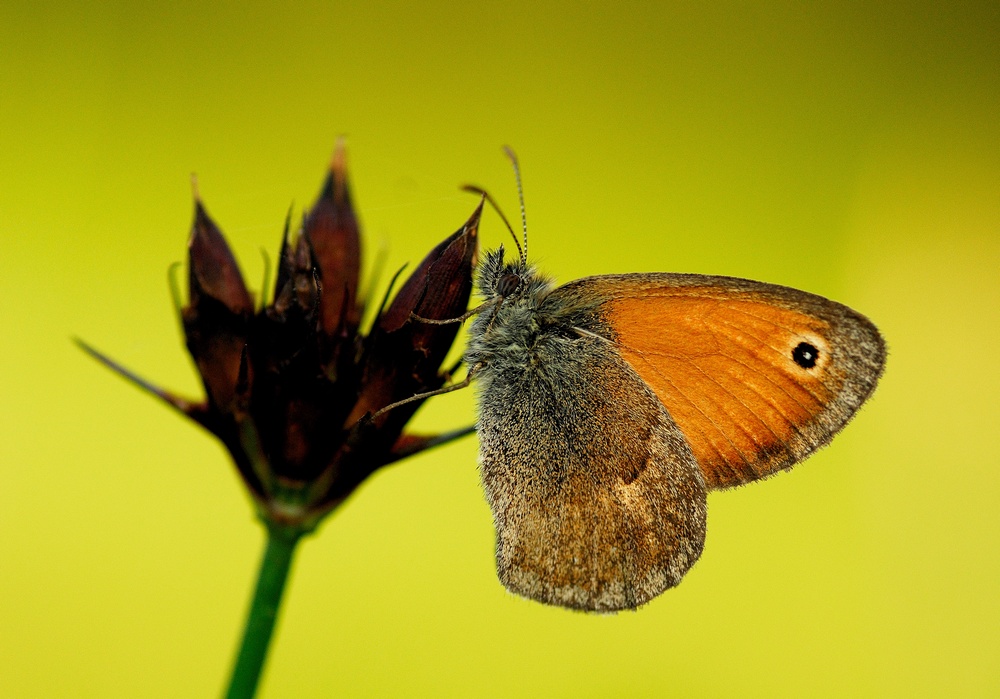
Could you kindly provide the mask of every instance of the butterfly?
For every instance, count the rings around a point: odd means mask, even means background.
[[[886,346],[878,330],[866,317],[839,303],[793,288],[729,277],[665,272],[590,276],[557,287],[527,262],[527,226],[515,260],[506,261],[503,247],[484,256],[476,285],[485,302],[474,310],[464,359],[477,392],[481,477],[496,529],[497,577],[510,592],[548,604],[580,610],[607,612],[637,608],[678,583],[702,553],[706,534],[706,492],[754,481],[791,467],[831,440],[871,395],[885,366]],[[516,157],[508,150],[516,172],[524,224],[523,195]]]

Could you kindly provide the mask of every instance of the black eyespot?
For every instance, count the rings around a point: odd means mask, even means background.
[[[806,342],[801,342],[792,350],[792,357],[796,364],[803,368],[810,369],[815,366],[819,356],[819,350],[811,344]]]
[[[515,292],[520,285],[521,279],[519,275],[512,273],[507,273],[500,278],[496,285],[496,290],[497,294],[503,297],[509,296]]]

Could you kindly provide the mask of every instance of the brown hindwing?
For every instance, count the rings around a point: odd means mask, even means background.
[[[497,531],[497,562],[499,579],[511,592],[550,604],[591,611],[611,611],[635,608],[677,583],[701,553],[705,533],[706,493],[699,468],[687,443],[655,395],[605,340],[590,336],[566,337],[541,333],[522,364],[499,363],[479,378],[481,474]]]

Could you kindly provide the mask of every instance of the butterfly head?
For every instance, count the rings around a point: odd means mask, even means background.
[[[512,262],[506,262],[504,252],[504,248],[501,244],[497,249],[488,252],[479,270],[478,291],[486,300],[497,299],[513,299],[521,295],[527,287],[526,282],[533,275],[533,271],[521,256]]]

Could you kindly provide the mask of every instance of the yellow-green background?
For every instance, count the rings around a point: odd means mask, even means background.
[[[588,274],[650,270],[718,273],[763,279],[828,295],[871,315],[889,340],[888,370],[874,399],[833,445],[790,473],[739,490],[712,494],[706,552],[684,582],[637,613],[588,617],[513,598],[494,580],[491,520],[477,481],[474,437],[374,476],[300,551],[261,694],[265,697],[994,696],[1000,693],[1000,39],[996,2],[812,8],[793,3],[641,4],[537,2],[366,4],[126,3],[2,3],[0,16],[0,697],[169,697],[217,695],[227,676],[263,539],[227,456],[211,438],[83,356],[68,339],[78,334],[163,385],[200,395],[170,302],[165,269],[183,256],[191,214],[188,173],[197,171],[206,203],[229,237],[252,287],[260,284],[262,246],[274,254],[286,209],[313,201],[337,133],[349,134],[351,174],[368,252],[388,246],[388,270],[414,260],[461,224],[476,202],[456,189],[466,180],[488,186],[516,216],[513,180],[499,146],[510,142],[522,157],[533,259],[562,281]],[[468,392],[431,401],[416,426],[441,430],[473,419]],[[488,246],[506,241],[500,223],[488,214],[482,236]]]

